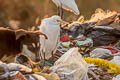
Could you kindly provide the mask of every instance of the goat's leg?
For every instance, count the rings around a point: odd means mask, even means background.
[[[36,62],[40,62],[40,54],[38,54],[40,53],[36,54]]]
[[[39,55],[40,56],[40,60],[42,60],[43,64],[41,65],[45,66],[45,53],[42,49]]]

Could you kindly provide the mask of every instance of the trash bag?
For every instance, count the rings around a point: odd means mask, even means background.
[[[25,78],[25,77],[21,72],[17,71],[14,71],[10,73],[10,79],[13,80],[27,80],[27,78]]]
[[[86,62],[83,60],[81,55],[78,51],[78,48],[71,48],[71,49],[58,59],[55,63],[53,67],[52,66],[50,70],[53,72],[57,73],[59,75],[60,79],[61,80],[88,80],[88,75],[87,74],[88,70],[88,66]]]
[[[32,74],[31,78],[30,75],[28,80],[33,80],[32,77],[32,75],[35,79],[36,80],[47,80],[47,79],[40,75],[34,74]]]
[[[99,22],[101,23],[97,24],[95,25],[97,25],[96,27],[93,23],[93,25],[91,25],[88,23],[82,23],[84,24],[78,23],[72,23],[68,26],[69,28],[68,27],[68,32],[67,32],[69,35],[70,37],[70,35],[74,38],[78,37],[79,35],[83,35],[88,38],[91,38],[93,41],[93,45],[94,47],[99,46],[103,46],[113,44],[117,42],[120,38],[120,30],[115,28],[113,28],[109,26],[108,25],[110,23],[111,23],[111,21],[109,22],[108,20],[108,23]],[[105,26],[106,24],[107,24],[107,26]],[[99,26],[100,25],[102,26]]]
[[[42,76],[47,80],[60,80],[59,76],[57,75],[59,74],[53,73],[48,73],[50,74],[45,73],[37,72],[34,74],[41,76]],[[42,80],[41,78],[40,80]]]
[[[120,50],[120,40],[114,45],[116,49]]]
[[[87,40],[79,40],[81,41],[77,40],[72,41],[76,43],[76,46],[80,47],[81,46],[91,46],[92,47],[93,46],[93,42],[92,39],[88,38],[85,39]]]
[[[72,43],[69,42],[61,42],[61,45],[66,48],[70,48],[70,44]]]
[[[102,46],[101,48],[107,49],[111,51],[113,55],[114,54],[116,54],[120,51],[112,46]]]
[[[112,52],[110,50],[102,48],[97,48],[93,50],[90,52],[90,57],[97,58],[103,58],[107,57],[112,56]]]
[[[21,71],[28,72],[32,72],[32,69],[27,67],[27,66],[22,65],[20,64],[14,63],[11,63],[7,64],[7,66],[10,72],[11,71]]]
[[[15,61],[16,63],[24,65],[31,68],[36,66],[40,66],[40,62],[35,62],[31,60],[31,58],[22,54],[18,54],[17,56],[16,54]]]
[[[112,28],[108,26],[96,26],[90,30],[89,30],[85,33],[85,37],[86,36],[92,39],[93,39],[93,46],[104,46],[116,43],[120,38],[120,30]]]
[[[112,80],[120,80],[120,74],[115,77],[114,76]]]
[[[115,63],[118,64],[120,67],[120,56],[114,56],[112,60],[110,61]]]

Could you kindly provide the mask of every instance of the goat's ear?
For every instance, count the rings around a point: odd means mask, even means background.
[[[46,39],[48,39],[48,37],[43,33],[38,30],[39,31],[35,31],[36,34],[40,35]]]
[[[26,35],[26,31],[22,29],[17,30],[15,31],[16,39],[17,40]]]

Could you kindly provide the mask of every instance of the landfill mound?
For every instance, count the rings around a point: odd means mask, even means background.
[[[15,62],[11,63],[0,62],[0,80],[50,80],[120,80],[120,30],[120,13],[107,11],[107,13],[102,13],[104,14],[100,13],[104,11],[96,11],[95,15],[89,20],[84,20],[80,17],[76,22],[73,22],[63,26],[61,30],[60,44],[59,45],[56,54],[53,56],[48,60],[42,60],[39,62],[35,62],[33,61],[28,57],[22,54],[16,57]],[[99,14],[103,15],[102,16],[101,18],[99,15],[99,18],[94,18]]]

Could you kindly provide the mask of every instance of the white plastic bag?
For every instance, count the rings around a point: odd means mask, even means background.
[[[43,76],[35,74],[32,74],[32,76],[33,76],[38,80],[48,80],[43,77]]]
[[[120,80],[120,74],[115,77],[114,76],[112,80]]]
[[[78,51],[78,48],[71,48],[71,49],[58,59],[55,63],[53,67],[51,67],[52,72],[56,72],[59,76],[60,78],[60,80],[88,80],[88,75],[87,74],[88,70],[88,66],[87,63],[83,60],[81,55]]]
[[[120,67],[120,56],[114,56],[112,60],[110,61],[115,63],[118,64]]]
[[[112,56],[112,52],[110,50],[102,48],[98,48],[94,49],[94,50],[90,52],[90,57],[97,58],[103,58],[108,56]]]
[[[31,72],[32,70],[33,69],[29,68],[26,66],[20,64],[14,63],[11,63],[7,64],[8,69],[11,71],[20,71]]]

